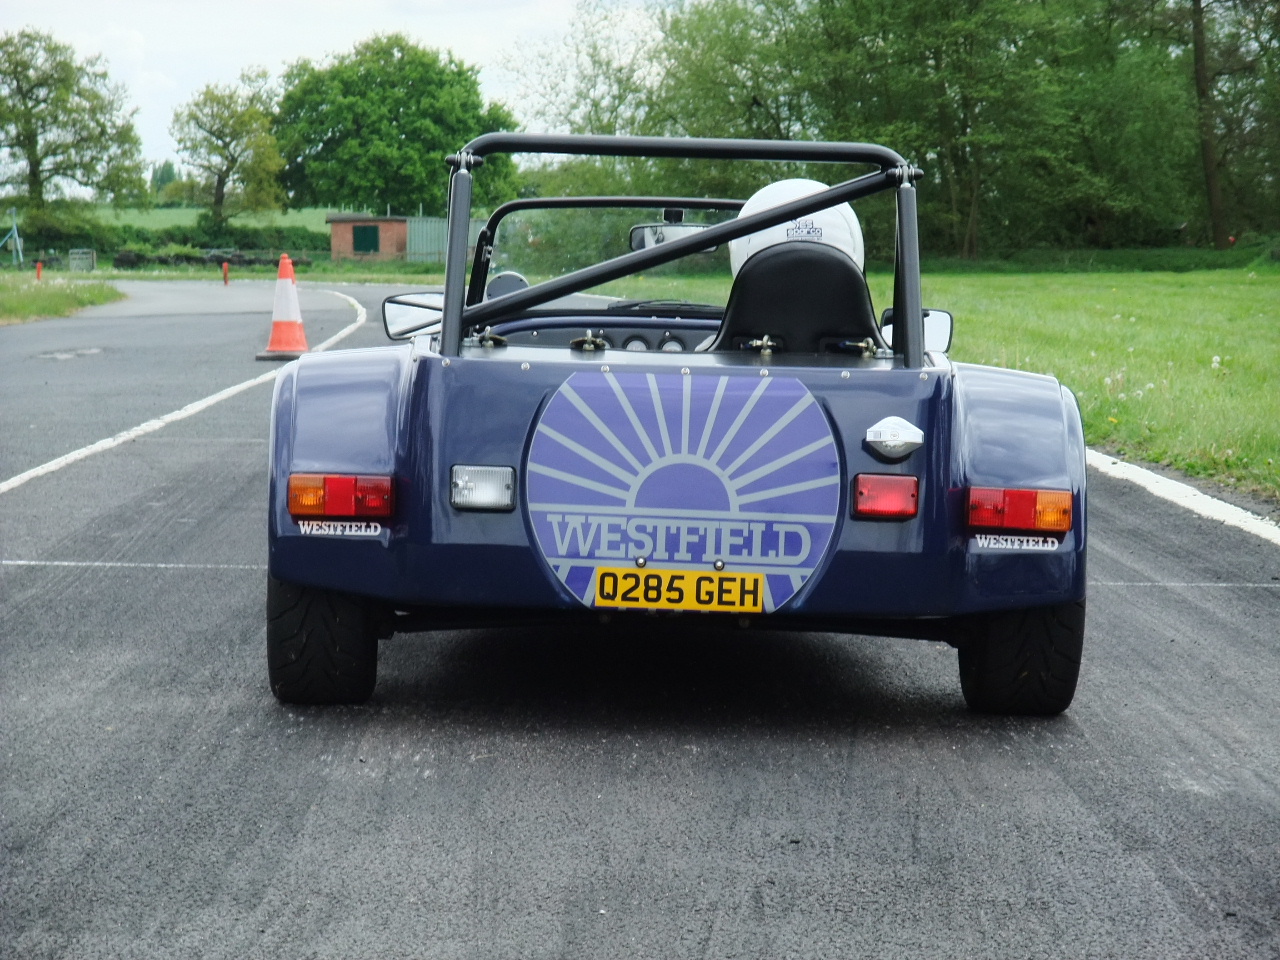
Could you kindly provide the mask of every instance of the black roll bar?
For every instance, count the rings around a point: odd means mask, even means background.
[[[474,326],[512,311],[526,309],[681,257],[883,189],[897,187],[897,246],[894,295],[895,349],[907,367],[923,366],[923,312],[921,306],[915,194],[911,184],[923,174],[893,150],[876,144],[493,133],[476,138],[448,161],[452,168],[440,350],[445,356],[458,355],[463,325]],[[880,170],[756,214],[713,226],[698,234],[625,255],[495,299],[466,306],[465,269],[472,187],[471,168],[482,164],[488,154],[521,152],[581,155],[854,163],[877,165]]]
[[[857,143],[731,139],[532,134],[497,132],[482,135],[468,143],[450,163],[456,164],[468,155],[481,158],[496,153],[527,153],[702,159],[731,159],[872,164],[883,169],[906,165],[906,160],[893,150],[877,144]]]

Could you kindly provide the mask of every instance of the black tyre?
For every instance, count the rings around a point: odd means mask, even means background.
[[[371,696],[376,682],[378,635],[375,609],[358,598],[339,593],[292,584],[268,577],[267,606],[267,644],[269,681],[272,692],[281,702],[297,704],[324,704],[363,703]]]
[[[977,712],[1018,715],[1055,715],[1065,710],[1073,700],[1078,678],[1084,639],[1085,605],[1084,601],[1046,607],[997,612],[974,618],[972,632],[959,647],[959,672],[963,695],[970,709]]]

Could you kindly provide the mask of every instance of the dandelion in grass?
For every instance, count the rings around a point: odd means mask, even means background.
[[[1118,399],[1122,401],[1123,401],[1127,399],[1127,397],[1126,393],[1122,392],[1118,394]]]
[[[1215,370],[1220,369],[1221,364],[1221,360],[1220,356],[1215,355],[1212,359],[1211,368]]]

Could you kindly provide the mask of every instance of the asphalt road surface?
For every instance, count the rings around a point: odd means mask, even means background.
[[[94,958],[702,957],[1273,958],[1280,955],[1280,548],[1191,514],[1124,483],[1092,474],[1089,627],[1080,693],[1067,715],[1049,720],[982,718],[965,712],[952,648],[927,642],[753,633],[458,632],[385,640],[376,697],[365,708],[293,709],[277,705],[266,687],[264,644],[266,441],[270,384],[262,384],[161,429],[0,494],[0,956]],[[132,283],[129,300],[68,318],[0,328],[0,481],[263,373],[272,284]],[[357,311],[325,289],[304,286],[300,303],[313,346],[352,322]],[[381,343],[377,288],[336,287],[369,307],[369,319],[342,346]]]

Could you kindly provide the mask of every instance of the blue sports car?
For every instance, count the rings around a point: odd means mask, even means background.
[[[1070,705],[1078,677],[1085,621],[1085,448],[1076,398],[1054,378],[948,360],[953,317],[921,305],[915,186],[922,173],[892,150],[872,144],[496,134],[476,138],[452,158],[444,292],[393,297],[383,305],[388,346],[306,355],[282,368],[272,401],[267,666],[272,692],[285,703],[364,702],[375,688],[378,640],[395,632],[554,621],[588,623],[605,632],[622,618],[753,628],[911,637],[945,641],[957,647],[962,692],[972,710],[1053,715]],[[505,203],[472,227],[473,170],[497,153],[612,156],[657,175],[696,163],[744,163],[760,187],[744,199],[667,196],[523,197]],[[892,273],[866,276],[863,228],[855,205],[885,220],[867,227],[894,239]],[[865,171],[836,183],[784,175],[799,171]]]

